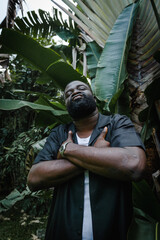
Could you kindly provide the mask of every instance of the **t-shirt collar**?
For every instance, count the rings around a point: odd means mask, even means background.
[[[100,112],[99,115],[97,123],[95,128],[92,133],[89,143],[90,145],[93,142],[95,138],[97,138],[101,132],[103,128],[109,124],[110,124],[111,120],[110,121],[111,117],[111,116],[102,115]],[[71,123],[69,126],[68,131],[71,130],[73,134],[73,140],[76,144],[77,142],[76,133],[76,129],[74,123]]]

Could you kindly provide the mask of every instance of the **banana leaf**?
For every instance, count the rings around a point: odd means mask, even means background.
[[[7,53],[16,53],[20,55],[37,67],[39,69],[45,71],[50,64],[60,59],[60,57],[57,53],[52,50],[51,49],[42,47],[40,44],[28,36],[11,29],[3,29],[1,35],[1,41],[2,47],[1,52],[7,52],[4,50],[8,50]]]
[[[43,47],[37,42],[28,36],[22,34],[16,31],[9,29],[3,29],[1,36],[0,42],[2,45],[0,52],[3,53],[3,52],[11,54],[12,53],[16,53],[18,54],[35,66],[40,70],[45,73],[47,74],[48,78],[45,79],[51,78],[50,79],[55,86],[59,88],[64,89],[67,84],[68,83],[73,80],[80,80],[86,82],[87,82],[86,78],[72,68],[72,66],[64,62],[58,54],[54,51],[48,48]],[[63,68],[63,72],[66,74],[62,74],[62,70]]]
[[[103,48],[113,26],[117,18],[123,9],[128,5],[134,1],[130,0],[120,0],[122,1],[112,0],[107,1],[99,0],[90,0],[86,1],[78,0],[73,1],[78,5],[73,4],[71,1],[67,0],[61,0],[76,14],[73,14],[56,2],[58,1],[50,0],[54,3],[73,19],[82,30],[87,34],[94,40]],[[83,36],[83,33],[80,34]]]
[[[139,0],[138,2],[130,5],[124,9],[116,21],[113,28],[110,33],[110,35],[107,41],[98,63],[96,76],[95,81],[95,90],[97,98],[102,101],[106,101],[105,109],[112,112],[116,112],[116,104],[119,97],[123,90],[123,83],[127,77],[127,72],[126,67],[127,57],[130,46],[130,40],[135,19],[136,19],[139,4]]]
[[[132,183],[133,199],[133,203],[134,207],[141,209],[144,212],[152,218],[156,220],[154,221],[159,221],[160,223],[160,204],[151,188],[145,180],[143,180],[139,182],[134,182]]]
[[[158,222],[140,209],[136,208],[134,208],[134,215],[133,220],[128,233],[128,240],[156,240],[160,239],[160,222]],[[151,205],[154,203],[150,203]]]
[[[15,189],[7,196],[2,200],[0,202],[0,213],[6,211],[12,207],[16,202],[21,200],[25,198],[25,196],[26,196],[31,194],[31,191],[27,188],[21,193],[16,189]]]
[[[68,115],[68,112],[63,110],[57,110],[50,106],[43,105],[41,104],[37,104],[30,102],[18,100],[8,99],[0,99],[0,109],[3,110],[15,110],[23,107],[27,107],[26,106],[31,108],[35,110],[52,111],[50,112],[54,114],[52,115],[59,116],[64,115]]]
[[[133,218],[128,234],[128,240],[156,240],[160,239],[160,204],[151,188],[150,187],[145,180],[143,180],[139,182],[132,182],[133,200],[134,209],[133,214]]]
[[[97,67],[98,62],[101,54],[102,50],[96,42],[89,42],[87,45],[85,53],[87,58],[87,68],[91,79],[95,78]]]

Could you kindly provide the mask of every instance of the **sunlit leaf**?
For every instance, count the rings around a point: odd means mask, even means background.
[[[138,2],[125,8],[118,18],[111,32],[104,49],[99,60],[97,72],[95,80],[95,89],[96,95],[98,99],[106,102],[106,109],[109,109],[113,112],[115,112],[115,105],[122,91],[122,85],[127,76],[126,66],[126,62],[129,48],[129,39],[131,35],[138,8]]]
[[[7,29],[3,29],[1,39],[2,46],[1,52],[16,53],[18,54],[42,71],[47,74],[48,77],[46,78],[47,82],[50,78],[55,86],[64,89],[67,84],[71,81],[75,80],[80,80],[86,82],[87,82],[86,78],[83,76],[78,72],[72,68],[72,66],[66,63],[62,60],[60,60],[61,57],[54,51],[48,48],[44,48],[38,43],[34,40],[28,36],[22,34],[13,30]],[[63,72],[66,74],[62,74],[62,70],[63,68]]]

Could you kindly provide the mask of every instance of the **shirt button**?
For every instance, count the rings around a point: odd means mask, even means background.
[[[83,207],[81,206],[78,208],[81,210],[83,210]]]
[[[79,229],[77,232],[78,235],[81,235],[81,231]]]

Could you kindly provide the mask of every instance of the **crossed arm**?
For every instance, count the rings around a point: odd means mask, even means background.
[[[64,155],[65,159],[62,158],[59,152],[56,160],[52,161],[41,162],[37,164],[33,165],[28,176],[28,185],[32,191],[46,188],[55,186],[64,182],[82,173],[86,169],[95,173],[101,175],[105,177],[128,181],[129,180],[133,180],[135,181],[140,179],[145,168],[146,158],[144,151],[138,147],[127,147],[123,148],[117,147],[110,147],[108,142],[104,139],[107,133],[107,128],[104,128],[103,132],[99,136],[94,146],[81,146],[72,142],[72,132],[68,132],[68,137],[66,141],[71,141],[67,145]]]

